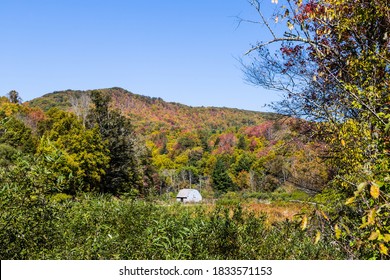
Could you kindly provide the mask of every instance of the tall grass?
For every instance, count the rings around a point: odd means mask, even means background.
[[[332,241],[322,240],[315,245],[312,236],[301,230],[297,224],[288,220],[269,226],[266,222],[266,216],[244,211],[240,205],[219,205],[211,210],[200,206],[188,207],[177,204],[170,206],[159,206],[152,202],[127,199],[122,200],[106,196],[84,196],[77,199],[58,201],[48,200],[40,213],[32,215],[26,207],[23,211],[14,211],[17,216],[11,227],[17,228],[11,237],[1,239],[0,259],[173,259],[223,259],[342,259],[346,257]],[[6,230],[14,230],[2,220],[0,225]],[[33,223],[36,227],[29,227],[25,222]],[[30,233],[26,236],[20,237],[21,232]],[[0,238],[6,235],[2,231]]]

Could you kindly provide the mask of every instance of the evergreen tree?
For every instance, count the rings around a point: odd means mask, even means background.
[[[22,101],[21,97],[20,97],[18,92],[14,90],[10,91],[7,95],[7,96],[11,103],[20,104]]]
[[[234,185],[233,182],[228,173],[228,167],[226,163],[222,157],[218,157],[213,171],[212,174],[212,179],[213,187],[216,191],[221,192],[226,192],[234,189]]]
[[[94,90],[91,94],[91,99],[95,107],[91,112],[90,117],[90,124],[97,126],[109,152],[110,159],[108,168],[102,181],[100,190],[103,192],[108,192],[116,194],[127,192],[133,188],[142,189],[141,177],[138,171],[138,165],[134,146],[135,142],[135,135],[130,120],[121,115],[120,113],[109,109],[110,96]]]
[[[248,145],[247,146],[246,140],[244,135],[240,135],[239,138],[237,146],[238,149],[246,150]]]

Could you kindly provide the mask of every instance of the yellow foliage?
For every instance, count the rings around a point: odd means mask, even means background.
[[[368,240],[373,241],[377,239],[378,239],[379,235],[379,232],[375,231],[376,232],[372,232],[369,238],[368,239]]]
[[[380,243],[379,246],[380,252],[385,255],[388,255],[388,248],[382,243]]]
[[[321,234],[319,230],[318,232],[317,230],[315,239],[314,244],[316,244],[320,241],[321,237]]]
[[[367,223],[370,225],[373,225],[375,223],[376,209],[371,209],[368,214],[368,216],[367,214],[368,219]]]
[[[306,215],[305,214],[302,218],[301,224],[300,226],[302,230],[305,230],[307,227],[308,220]]]
[[[341,230],[337,224],[334,226],[334,228],[336,239],[340,239],[341,235]]]
[[[370,188],[370,193],[373,198],[376,199],[378,198],[380,193],[379,186],[377,184],[373,183],[372,184]]]
[[[329,217],[326,215],[324,211],[321,211],[322,216],[326,219],[325,220],[329,221]]]
[[[345,203],[345,205],[348,205],[354,203],[355,199],[355,197],[351,197],[348,199],[347,200]]]

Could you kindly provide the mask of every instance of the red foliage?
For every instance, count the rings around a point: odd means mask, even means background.
[[[286,46],[282,46],[280,49],[283,55],[291,56],[295,56],[299,54],[303,48],[303,46],[299,45],[297,45],[293,47]]]
[[[216,153],[219,154],[228,153],[232,153],[237,143],[237,139],[234,133],[227,133],[219,136],[219,141],[218,146],[216,150]]]
[[[37,128],[38,123],[46,118],[45,113],[39,108],[33,107],[35,108],[28,108],[25,120],[24,121],[27,126],[34,130]]]
[[[254,137],[252,136],[259,137],[264,137],[268,139],[272,129],[273,123],[274,122],[268,121],[259,125],[246,128],[245,131],[245,135],[246,133],[248,137]]]

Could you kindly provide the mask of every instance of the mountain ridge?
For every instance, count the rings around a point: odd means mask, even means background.
[[[94,89],[82,90],[75,89],[57,90],[52,92],[46,93],[41,96],[26,101],[23,103],[33,104],[39,99],[48,97],[53,95],[67,93],[89,93],[96,90],[105,92],[110,91],[120,91],[125,93],[130,94],[138,98],[145,99],[156,100],[161,101],[168,104],[182,106],[190,108],[205,108],[226,109],[237,110],[241,111],[257,113],[264,114],[276,114],[272,112],[266,112],[239,108],[223,106],[208,106],[204,105],[198,106],[194,106],[174,101],[167,101],[160,97],[156,97],[135,93],[129,90],[119,87],[111,87],[109,88]]]
[[[144,131],[151,131],[162,128],[167,129],[201,129],[205,127],[213,129],[226,129],[229,127],[236,127],[258,125],[264,121],[276,119],[278,115],[274,113],[262,112],[233,108],[221,107],[191,106],[175,102],[168,102],[159,97],[151,97],[134,93],[119,87],[100,89],[97,90],[111,96],[111,106],[120,111],[126,116],[132,119],[135,126]],[[52,92],[26,102],[32,107],[38,107],[45,111],[55,107],[66,110],[71,110],[70,97],[73,96],[80,97],[81,95],[90,93],[94,90],[66,90]]]

